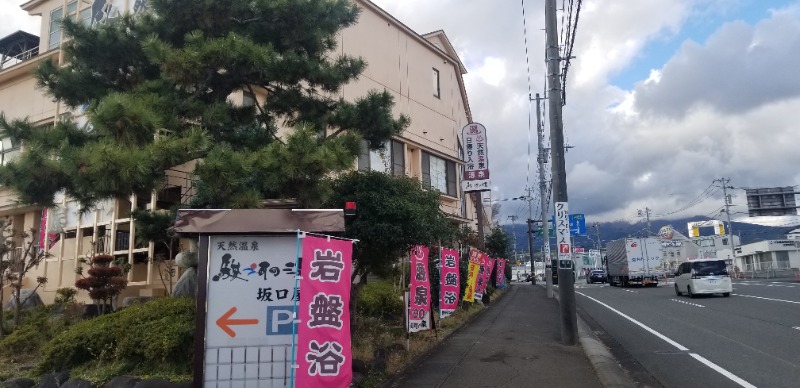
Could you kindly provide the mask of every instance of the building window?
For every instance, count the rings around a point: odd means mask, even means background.
[[[405,175],[405,150],[404,143],[394,140],[387,141],[382,149],[374,150],[369,149],[366,140],[361,141],[362,150],[358,158],[357,165],[358,171],[365,171],[369,170],[398,175]]]
[[[255,106],[256,102],[256,100],[255,96],[251,93],[247,91],[243,91],[243,100],[242,105],[245,107],[250,107]]]
[[[61,21],[63,17],[63,8],[59,7],[51,12],[50,14],[49,43],[48,48],[51,49],[58,47],[60,45],[61,33]]]
[[[19,156],[20,152],[20,148],[19,144],[14,142],[9,138],[4,138],[0,143],[0,165],[5,165]]]
[[[53,49],[60,46],[62,33],[61,24],[61,20],[64,18],[75,18],[75,15],[78,15],[77,21],[82,22],[87,26],[91,24],[92,14],[92,9],[90,5],[78,12],[79,3],[76,0],[67,4],[67,12],[65,16],[63,6],[51,11],[50,18],[49,39],[48,48]]]
[[[456,185],[456,165],[454,161],[446,160],[426,152],[422,152],[422,173],[424,186],[436,189],[445,194],[455,197],[457,196]]]
[[[434,97],[439,98],[440,98],[440,75],[439,71],[435,68],[434,67],[432,73],[433,89],[433,93]]]
[[[789,253],[788,251],[777,251],[775,252],[777,268],[780,269],[786,269],[790,268]]]

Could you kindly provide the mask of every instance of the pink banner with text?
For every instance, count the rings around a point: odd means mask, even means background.
[[[441,282],[440,291],[440,318],[445,318],[452,314],[457,308],[459,297],[460,284],[459,269],[459,255],[458,251],[450,249],[442,249],[441,254],[441,274],[440,278]]]
[[[505,259],[497,259],[497,263],[496,284],[498,289],[505,288],[506,285],[505,268],[507,260]]]
[[[415,332],[423,330],[427,330],[431,328],[430,318],[430,285],[428,269],[429,253],[429,248],[420,245],[412,247],[410,257],[410,298],[409,315],[408,319],[410,332]]]
[[[352,263],[352,241],[306,235],[303,239],[300,288],[300,302],[298,307],[297,360],[297,370],[296,387],[348,387],[352,379],[352,360],[349,305],[350,299],[350,279]]]

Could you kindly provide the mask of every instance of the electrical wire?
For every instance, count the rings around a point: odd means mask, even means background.
[[[659,218],[664,217],[678,213],[689,209],[703,202],[710,197],[717,191],[718,187],[712,182],[699,196],[690,202],[678,209],[664,214],[652,215],[651,217],[655,218]]]
[[[532,95],[531,76],[528,43],[527,24],[526,20],[524,0],[521,1],[523,24],[523,32],[525,53],[527,77],[528,97],[528,137],[527,160],[526,187],[530,187],[531,161],[531,134],[532,128],[531,121],[532,109],[531,105]]]
[[[566,96],[567,76],[571,61],[580,12],[581,10],[582,0],[578,0],[574,22],[571,26],[571,31],[569,34],[569,40],[568,47],[566,51],[564,68],[562,74],[562,86],[561,90],[562,96],[562,106],[566,105]],[[570,0],[570,18],[571,20],[572,4],[572,0]]]

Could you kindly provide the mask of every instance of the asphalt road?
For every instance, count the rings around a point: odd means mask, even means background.
[[[672,283],[660,285],[656,288],[620,288],[599,284],[587,285],[581,279],[576,284],[576,298],[579,312],[599,334],[606,335],[615,353],[632,372],[642,386],[685,387],[800,387],[800,283],[764,281],[735,281],[733,295],[727,298],[717,295],[691,298],[675,295]]]

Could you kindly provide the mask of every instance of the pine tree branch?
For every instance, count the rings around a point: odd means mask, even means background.
[[[243,20],[234,17],[230,17],[229,19],[241,25],[246,25],[251,23],[254,22],[263,20],[263,18],[261,17],[252,18]]]
[[[262,121],[262,125],[268,126],[268,123],[264,121],[263,117],[266,117],[266,113],[264,111],[262,106],[257,102],[256,95],[251,85],[247,84],[248,91],[253,97],[255,101],[255,105],[260,113],[259,117]],[[282,145],[286,145],[277,135],[276,133],[272,133],[272,137]]]

